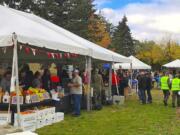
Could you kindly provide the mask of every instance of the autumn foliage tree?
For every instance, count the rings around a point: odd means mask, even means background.
[[[156,44],[155,42],[151,41],[147,41],[145,42],[141,42],[141,43],[138,49],[139,49],[136,54],[137,57],[141,60],[152,66],[152,67],[156,69],[160,69],[163,64],[167,63],[176,59],[180,59],[180,47],[177,43],[173,42],[169,42],[165,44]]]
[[[165,48],[163,48],[164,50],[164,57],[165,57],[167,62],[172,61],[175,59],[180,59],[180,46],[178,45],[179,44],[173,41],[168,41],[165,45],[161,46]]]
[[[110,33],[108,31],[107,27],[107,23],[106,21],[102,16],[94,14],[94,15],[91,16],[92,22],[94,22],[90,24],[88,28],[90,32],[89,35],[91,41],[105,48],[106,48],[110,45],[111,41]]]

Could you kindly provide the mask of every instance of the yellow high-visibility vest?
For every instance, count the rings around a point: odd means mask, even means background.
[[[179,91],[180,89],[180,79],[178,78],[174,78],[172,81],[172,85],[171,90],[174,91]]]
[[[161,89],[164,90],[169,90],[170,89],[168,83],[169,76],[168,78],[168,76],[165,76],[161,77]]]

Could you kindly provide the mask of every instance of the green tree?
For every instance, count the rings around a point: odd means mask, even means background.
[[[63,27],[68,30],[84,38],[88,39],[92,41],[91,36],[90,36],[92,32],[90,31],[88,27],[92,24],[92,26],[95,22],[95,21],[92,17],[95,13],[94,5],[91,3],[94,1],[90,0],[69,0],[69,4],[65,6],[68,7],[69,12],[68,13],[67,23],[62,26]]]
[[[60,26],[64,26],[64,24],[67,24],[68,12],[69,14],[68,10],[70,6],[69,5],[71,4],[69,4],[71,0],[70,1],[64,0],[0,0],[0,3],[6,5],[7,5],[12,8],[23,11],[32,13],[37,15],[58,25]]]
[[[126,56],[128,56],[133,55],[135,51],[134,52],[135,47],[134,49],[134,44],[133,39],[131,35],[130,29],[127,24],[127,18],[125,15],[120,23],[119,21],[119,24],[114,31],[113,35],[112,40],[111,48],[115,50],[117,52]]]
[[[93,4],[93,0],[0,0],[0,3],[5,5],[9,5],[9,7],[17,9],[22,11],[29,12],[33,13],[62,27],[82,37],[92,41],[95,42],[100,42],[103,38],[104,36],[102,35],[98,37],[99,36],[94,36],[95,34],[100,32],[101,30],[102,32],[102,28],[97,27],[97,23],[101,21],[99,15],[96,15],[95,12],[96,11]],[[89,26],[93,26],[95,28],[89,28]]]

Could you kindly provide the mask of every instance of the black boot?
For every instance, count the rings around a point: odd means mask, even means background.
[[[169,105],[166,103],[168,102],[164,100],[164,106],[165,106]]]

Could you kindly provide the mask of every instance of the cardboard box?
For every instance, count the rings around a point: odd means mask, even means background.
[[[17,97],[15,96],[13,96],[11,100],[11,104],[17,104]],[[23,96],[19,96],[19,102],[22,106],[24,99],[24,97]]]
[[[113,98],[113,104],[118,105],[123,105],[124,104],[124,100],[125,100],[124,96],[120,96],[114,95]]]
[[[20,125],[23,131],[35,131],[37,122],[37,117],[36,113],[31,113],[27,114],[22,114],[24,115],[20,114]],[[16,128],[18,124],[17,121],[17,114],[15,114],[15,120],[14,125]]]
[[[46,109],[43,109],[45,117],[47,117],[49,113],[49,109],[48,108],[44,108]]]
[[[39,120],[37,120],[36,125],[37,130],[38,129],[43,127],[47,124],[45,124],[45,120],[43,119]]]
[[[11,113],[5,112],[0,112],[0,125],[8,125],[6,124],[11,123]]]
[[[40,102],[39,96],[35,94],[33,95],[31,95],[31,99],[32,103],[36,103]]]
[[[38,110],[34,111],[36,112],[36,117],[39,121],[39,119],[44,119],[45,117],[45,113],[44,109],[42,110]]]
[[[49,107],[51,108],[47,108],[49,114],[54,114],[55,112],[55,107]]]
[[[52,119],[52,123],[56,123],[56,113],[55,113],[53,115],[52,113],[51,121]]]
[[[54,113],[50,113],[52,114],[48,114],[45,119],[46,120],[45,123],[46,125],[50,125],[54,123],[55,123],[56,119],[56,114]]]
[[[52,123],[52,119],[53,118],[49,117],[45,119],[45,123],[46,127],[48,125],[54,124]]]
[[[35,131],[36,129],[36,125],[30,125],[28,126],[23,126],[22,129],[24,131]]]
[[[64,113],[62,112],[57,112],[55,115],[55,122],[59,122],[64,120]]]

